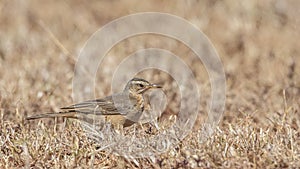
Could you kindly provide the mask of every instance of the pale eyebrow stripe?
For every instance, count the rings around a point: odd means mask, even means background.
[[[134,84],[148,84],[148,82],[144,81],[133,81]]]

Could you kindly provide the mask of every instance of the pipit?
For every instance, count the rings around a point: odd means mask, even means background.
[[[104,117],[106,121],[111,123],[115,129],[123,129],[123,127],[127,127],[137,122],[141,116],[145,111],[150,112],[151,107],[150,104],[145,97],[144,94],[147,90],[155,88],[163,88],[159,85],[153,84],[143,79],[138,78],[134,78],[129,81],[122,92],[108,96],[102,99],[90,100],[84,102],[61,108],[62,112],[52,113],[40,114],[27,117],[26,119],[29,120],[44,118],[62,117],[69,118],[73,118],[81,120],[84,119],[95,119],[95,117],[100,116]]]

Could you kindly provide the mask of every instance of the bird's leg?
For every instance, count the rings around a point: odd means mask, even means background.
[[[124,134],[124,130],[122,125],[120,124],[115,124],[114,123],[113,128],[117,134],[125,135]]]
[[[144,128],[141,122],[138,122],[139,125],[144,132]]]

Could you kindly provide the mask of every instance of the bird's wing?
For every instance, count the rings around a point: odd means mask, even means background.
[[[60,108],[63,110],[69,112],[74,112],[86,114],[103,115],[124,115],[128,112],[129,108],[129,106],[125,104],[121,104],[115,103],[112,96],[108,96],[108,97],[102,99],[90,100],[76,104],[66,107]],[[118,96],[116,96],[117,98],[118,100]]]

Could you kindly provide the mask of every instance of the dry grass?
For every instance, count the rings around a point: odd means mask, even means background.
[[[41,167],[69,168],[73,167],[94,168],[187,168],[300,168],[300,116],[299,112],[300,94],[300,46],[298,40],[300,39],[299,2],[295,0],[286,1],[276,0],[235,2],[231,1],[191,1],[186,5],[182,0],[176,3],[167,1],[149,1],[145,2],[135,1],[95,1],[91,2],[71,1],[45,1],[11,1],[1,0],[0,5],[0,145],[0,168]],[[25,116],[33,114],[58,110],[58,108],[72,103],[72,80],[75,61],[80,49],[91,34],[109,21],[128,14],[147,11],[167,12],[183,17],[199,27],[211,40],[220,54],[226,74],[227,88],[226,110],[223,119],[214,135],[205,142],[199,143],[199,133],[200,119],[192,133],[177,145],[166,152],[148,158],[130,159],[102,150],[100,145],[88,139],[77,121],[65,121],[61,119],[30,122],[24,121]],[[110,94],[110,83],[114,68],[129,54],[141,48],[158,47],[171,51],[182,58],[196,74],[197,82],[203,85],[200,117],[204,114],[207,101],[210,97],[210,88],[207,74],[200,61],[195,62],[193,53],[185,46],[176,41],[167,38],[152,35],[134,37],[120,43],[109,52],[104,63],[112,68],[98,72],[97,95],[101,97]],[[176,104],[178,95],[176,89],[172,88],[172,80],[168,75],[154,71],[145,71],[139,75],[151,81],[163,82],[169,97],[173,98],[166,111],[173,114],[178,108]],[[138,129],[142,134],[146,131]]]

